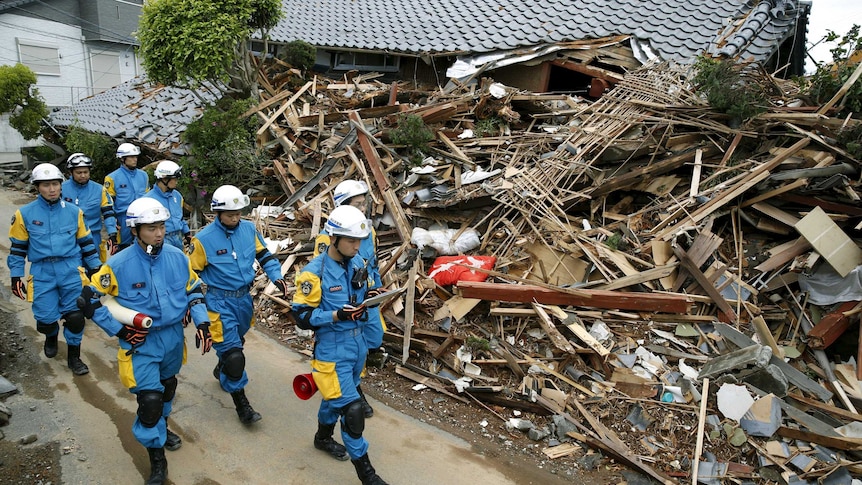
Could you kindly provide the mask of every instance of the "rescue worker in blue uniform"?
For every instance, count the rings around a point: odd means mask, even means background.
[[[86,319],[76,306],[76,299],[82,288],[84,279],[79,269],[82,260],[88,269],[87,274],[95,272],[101,264],[83,213],[78,207],[61,199],[61,184],[64,178],[59,169],[50,162],[36,165],[31,174],[31,183],[37,186],[39,194],[36,200],[20,208],[13,217],[9,233],[11,246],[7,261],[10,270],[12,291],[15,296],[31,302],[38,332],[47,336],[42,350],[47,358],[53,358],[58,352],[59,319],[64,318],[64,335],[67,345],[67,365],[75,375],[85,375],[90,371],[80,358],[81,345]],[[25,281],[25,259],[30,261],[30,281]]]
[[[345,180],[338,184],[333,192],[333,199],[336,207],[344,205],[350,205],[360,210],[363,214],[367,214],[368,206],[368,187],[365,182],[356,180]],[[385,323],[382,318],[379,305],[368,309],[368,319],[371,324],[364,326],[365,336],[368,347],[367,361],[373,357],[379,360],[383,357],[381,347],[385,330]],[[372,289],[382,287],[376,253],[377,245],[376,234],[372,226],[370,236],[361,242],[358,254],[365,260]],[[323,232],[315,240],[313,256],[317,256],[328,248],[330,241],[329,235]],[[367,400],[358,382],[357,391],[361,397],[366,418],[373,417],[373,409]]]
[[[114,208],[119,230],[119,245],[116,250],[122,249],[132,244],[132,237],[129,226],[125,222],[127,209],[131,202],[143,196],[149,189],[149,180],[145,171],[137,169],[138,157],[141,153],[139,147],[130,143],[121,143],[118,148],[115,156],[121,160],[121,166],[106,176],[104,180],[104,186],[114,201]]]
[[[193,268],[207,285],[205,297],[211,323],[210,328],[215,349],[219,360],[213,372],[223,390],[231,394],[238,417],[243,424],[250,424],[260,420],[261,416],[249,403],[244,390],[248,383],[245,361],[244,343],[246,334],[254,323],[253,302],[249,290],[256,273],[253,265],[255,259],[286,299],[287,285],[283,278],[279,262],[267,249],[262,236],[251,221],[241,220],[241,211],[249,205],[249,197],[233,185],[224,185],[215,190],[210,207],[216,214],[215,219],[195,235],[189,247],[189,257]]]
[[[108,237],[106,244],[106,254],[113,254],[118,243],[117,236],[118,231],[112,198],[108,193],[104,186],[90,179],[91,171],[94,164],[91,158],[82,153],[74,153],[68,157],[66,167],[70,174],[70,179],[63,182],[61,187],[63,199],[79,207],[84,213],[85,221],[90,229],[95,247],[100,251],[102,239],[101,232],[103,218]]]
[[[209,322],[199,279],[184,252],[164,243],[165,222],[170,216],[167,210],[153,198],[139,198],[127,208],[126,223],[134,235],[136,243],[111,257],[91,279],[91,284],[80,291],[79,305],[86,317],[91,319],[109,335],[118,337],[120,347],[117,354],[120,381],[136,396],[138,408],[132,430],[135,437],[149,452],[151,475],[146,483],[152,485],[165,483],[168,471],[164,448],[175,450],[181,446],[181,438],[167,428],[177,384],[177,375],[185,359],[184,316],[188,310],[197,327],[196,344],[205,353],[210,350],[212,343],[209,331]],[[98,298],[110,294],[120,305],[152,317],[152,325],[148,328],[137,328],[133,325],[124,325],[114,317]]]
[[[318,413],[318,429],[314,437],[314,446],[340,460],[350,458],[363,485],[386,485],[385,481],[378,476],[368,457],[368,443],[363,434],[366,420],[361,398],[356,390],[365,361],[367,349],[363,326],[369,325],[366,308],[362,303],[368,293],[368,278],[365,260],[357,254],[362,241],[371,235],[370,221],[355,207],[344,205],[333,209],[324,227],[332,240],[326,251],[308,263],[296,277],[296,291],[293,298],[292,315],[300,328],[314,329],[315,337],[312,365],[312,376],[323,398]],[[344,446],[334,440],[332,435],[339,416],[341,421],[341,434]]]
[[[176,189],[178,180],[182,175],[181,167],[175,162],[168,160],[162,160],[157,165],[155,171],[156,184],[144,196],[151,197],[158,201],[167,208],[171,216],[165,223],[166,229],[165,242],[183,250],[190,241],[191,235],[190,229],[187,223],[183,218],[183,195]]]

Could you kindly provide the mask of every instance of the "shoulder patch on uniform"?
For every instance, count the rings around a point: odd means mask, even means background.
[[[319,242],[317,250],[319,254],[321,254],[327,251],[327,244],[323,242]]]
[[[194,251],[195,249],[195,245],[193,244],[189,244],[187,250],[187,254],[191,255]]]
[[[309,281],[305,281],[301,283],[300,288],[302,293],[307,296],[312,292],[313,286],[311,282]]]
[[[106,288],[110,286],[111,284],[111,275],[106,273],[100,276],[99,283],[101,287]]]
[[[342,290],[344,286],[340,285],[336,285],[329,288],[329,291],[332,292],[337,292]]]

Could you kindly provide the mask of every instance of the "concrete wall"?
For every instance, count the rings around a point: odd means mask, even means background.
[[[141,1],[119,0],[80,0],[81,18],[85,21],[83,27],[85,37],[89,42],[97,40],[123,44],[138,44],[131,34],[137,29],[141,10]]]

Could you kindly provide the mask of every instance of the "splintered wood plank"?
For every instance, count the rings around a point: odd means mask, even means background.
[[[682,248],[677,247],[673,250],[683,266],[695,279],[722,312],[729,318],[731,322],[736,322],[738,317],[730,305],[694,262],[688,256]]]
[[[535,303],[533,303],[533,308],[539,318],[540,325],[553,343],[558,349],[571,354],[575,354],[576,350],[562,334],[557,330],[555,325],[551,318],[542,306]]]
[[[470,298],[479,298],[484,300],[529,303],[537,302],[547,304],[626,310],[649,311],[686,314],[691,308],[694,302],[687,295],[655,293],[639,293],[615,291],[578,289],[579,294],[574,294],[555,289],[534,285],[522,285],[460,281],[457,286],[463,296]]]
[[[770,254],[769,258],[754,268],[754,269],[764,273],[779,268],[796,257],[810,250],[812,247],[805,238],[801,237],[793,241],[791,241],[775,247],[767,251]]]
[[[407,290],[405,308],[404,329],[404,335],[402,355],[402,364],[406,363],[409,357],[410,343],[411,334],[414,323],[415,295],[416,277],[418,270],[419,262],[419,258],[416,258],[413,263],[408,273],[407,283]]]
[[[603,346],[598,340],[589,333],[578,316],[575,314],[570,312],[566,312],[568,316],[564,323],[569,330],[571,331],[582,341],[601,357],[606,357],[611,352]]]
[[[551,459],[553,459],[568,456],[581,450],[582,448],[578,445],[572,442],[567,442],[556,446],[545,448],[541,451]]]
[[[257,131],[255,135],[259,136],[266,131],[275,120],[282,114],[307,90],[313,85],[312,81],[308,81],[305,85],[296,92],[289,100],[282,104],[280,108],[270,117],[266,119],[266,120]]]
[[[844,313],[856,307],[859,301],[843,302],[837,309],[822,317],[820,321],[811,329],[808,335],[809,340],[808,345],[814,349],[825,349],[833,343],[850,327],[851,323],[849,316]]]
[[[623,277],[615,279],[613,282],[595,287],[601,290],[614,290],[655,280],[664,278],[672,274],[680,263],[676,262],[675,263],[654,268],[636,273]]]
[[[810,138],[803,138],[790,147],[782,150],[780,154],[768,161],[759,165],[739,181],[698,208],[678,223],[655,234],[656,238],[667,240],[681,229],[686,226],[698,223],[768,177],[771,171],[788,158],[809,144]]]

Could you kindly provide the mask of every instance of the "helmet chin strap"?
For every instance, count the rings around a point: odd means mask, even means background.
[[[350,260],[351,258],[352,257],[348,256],[341,252],[338,246],[338,242],[341,236],[334,236],[332,240],[332,244],[334,247],[336,251],[342,258],[342,262],[346,262]]]

